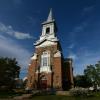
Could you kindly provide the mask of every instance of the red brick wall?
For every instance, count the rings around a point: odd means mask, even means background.
[[[70,84],[69,88],[70,87],[71,89],[74,85],[73,77],[73,73],[72,60],[68,61],[70,60],[66,61],[66,65],[67,71],[66,73],[68,81]]]
[[[62,60],[61,62],[61,57],[55,57],[54,60],[54,68],[53,69],[54,73],[54,77],[53,82],[54,80],[53,85],[53,86],[59,89],[62,89],[62,62],[61,64]]]
[[[37,65],[37,61],[35,60],[34,60],[30,63],[32,64],[28,67],[28,81],[27,86],[31,88],[35,87],[34,86],[35,74],[35,70]]]
[[[61,48],[59,45],[61,44],[57,43],[57,45],[55,45],[44,47],[37,48],[36,47],[35,52],[37,55],[37,60],[33,60],[31,63],[31,64],[28,69],[28,82],[27,86],[31,88],[39,88],[39,80],[38,80],[40,76],[40,75],[44,74],[45,75],[47,79],[47,83],[48,87],[49,88],[53,86],[53,87],[58,89],[62,89],[62,61],[61,57],[54,57],[54,54],[58,51],[56,50],[60,50]],[[40,73],[42,74],[36,73],[36,71],[40,65],[41,54],[46,50],[47,52],[47,50],[50,51],[50,55],[51,57],[50,62],[51,60],[51,67],[53,68],[51,68],[53,72],[49,73]]]

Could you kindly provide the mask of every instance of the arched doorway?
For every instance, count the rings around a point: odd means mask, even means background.
[[[42,78],[41,76],[40,85],[41,89],[47,89],[47,79],[44,75]]]

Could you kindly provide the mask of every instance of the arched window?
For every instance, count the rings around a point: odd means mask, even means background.
[[[41,55],[41,67],[46,67],[50,66],[50,53],[46,51],[42,53],[44,54]]]
[[[50,32],[50,27],[46,28],[46,34],[49,34]]]

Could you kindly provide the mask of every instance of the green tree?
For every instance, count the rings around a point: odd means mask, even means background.
[[[8,88],[12,88],[14,85],[15,78],[18,78],[19,77],[20,67],[19,67],[17,62],[15,58],[14,59],[8,58],[0,58],[0,88],[4,86],[6,86]]]
[[[100,62],[99,60],[97,64],[95,64],[96,75],[96,79],[97,85],[99,85],[100,87]]]
[[[95,88],[96,90],[97,86],[100,86],[100,60],[97,64],[93,65],[91,65],[87,66],[87,67],[84,71],[84,73],[88,80],[91,81],[92,84]]]
[[[85,75],[78,75],[74,77],[74,83],[75,87],[85,87],[83,88],[90,87],[92,85],[90,81],[88,80],[87,79]]]

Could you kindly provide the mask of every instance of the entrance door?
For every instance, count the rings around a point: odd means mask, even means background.
[[[47,89],[47,82],[46,78],[42,78],[41,81],[41,89]]]

